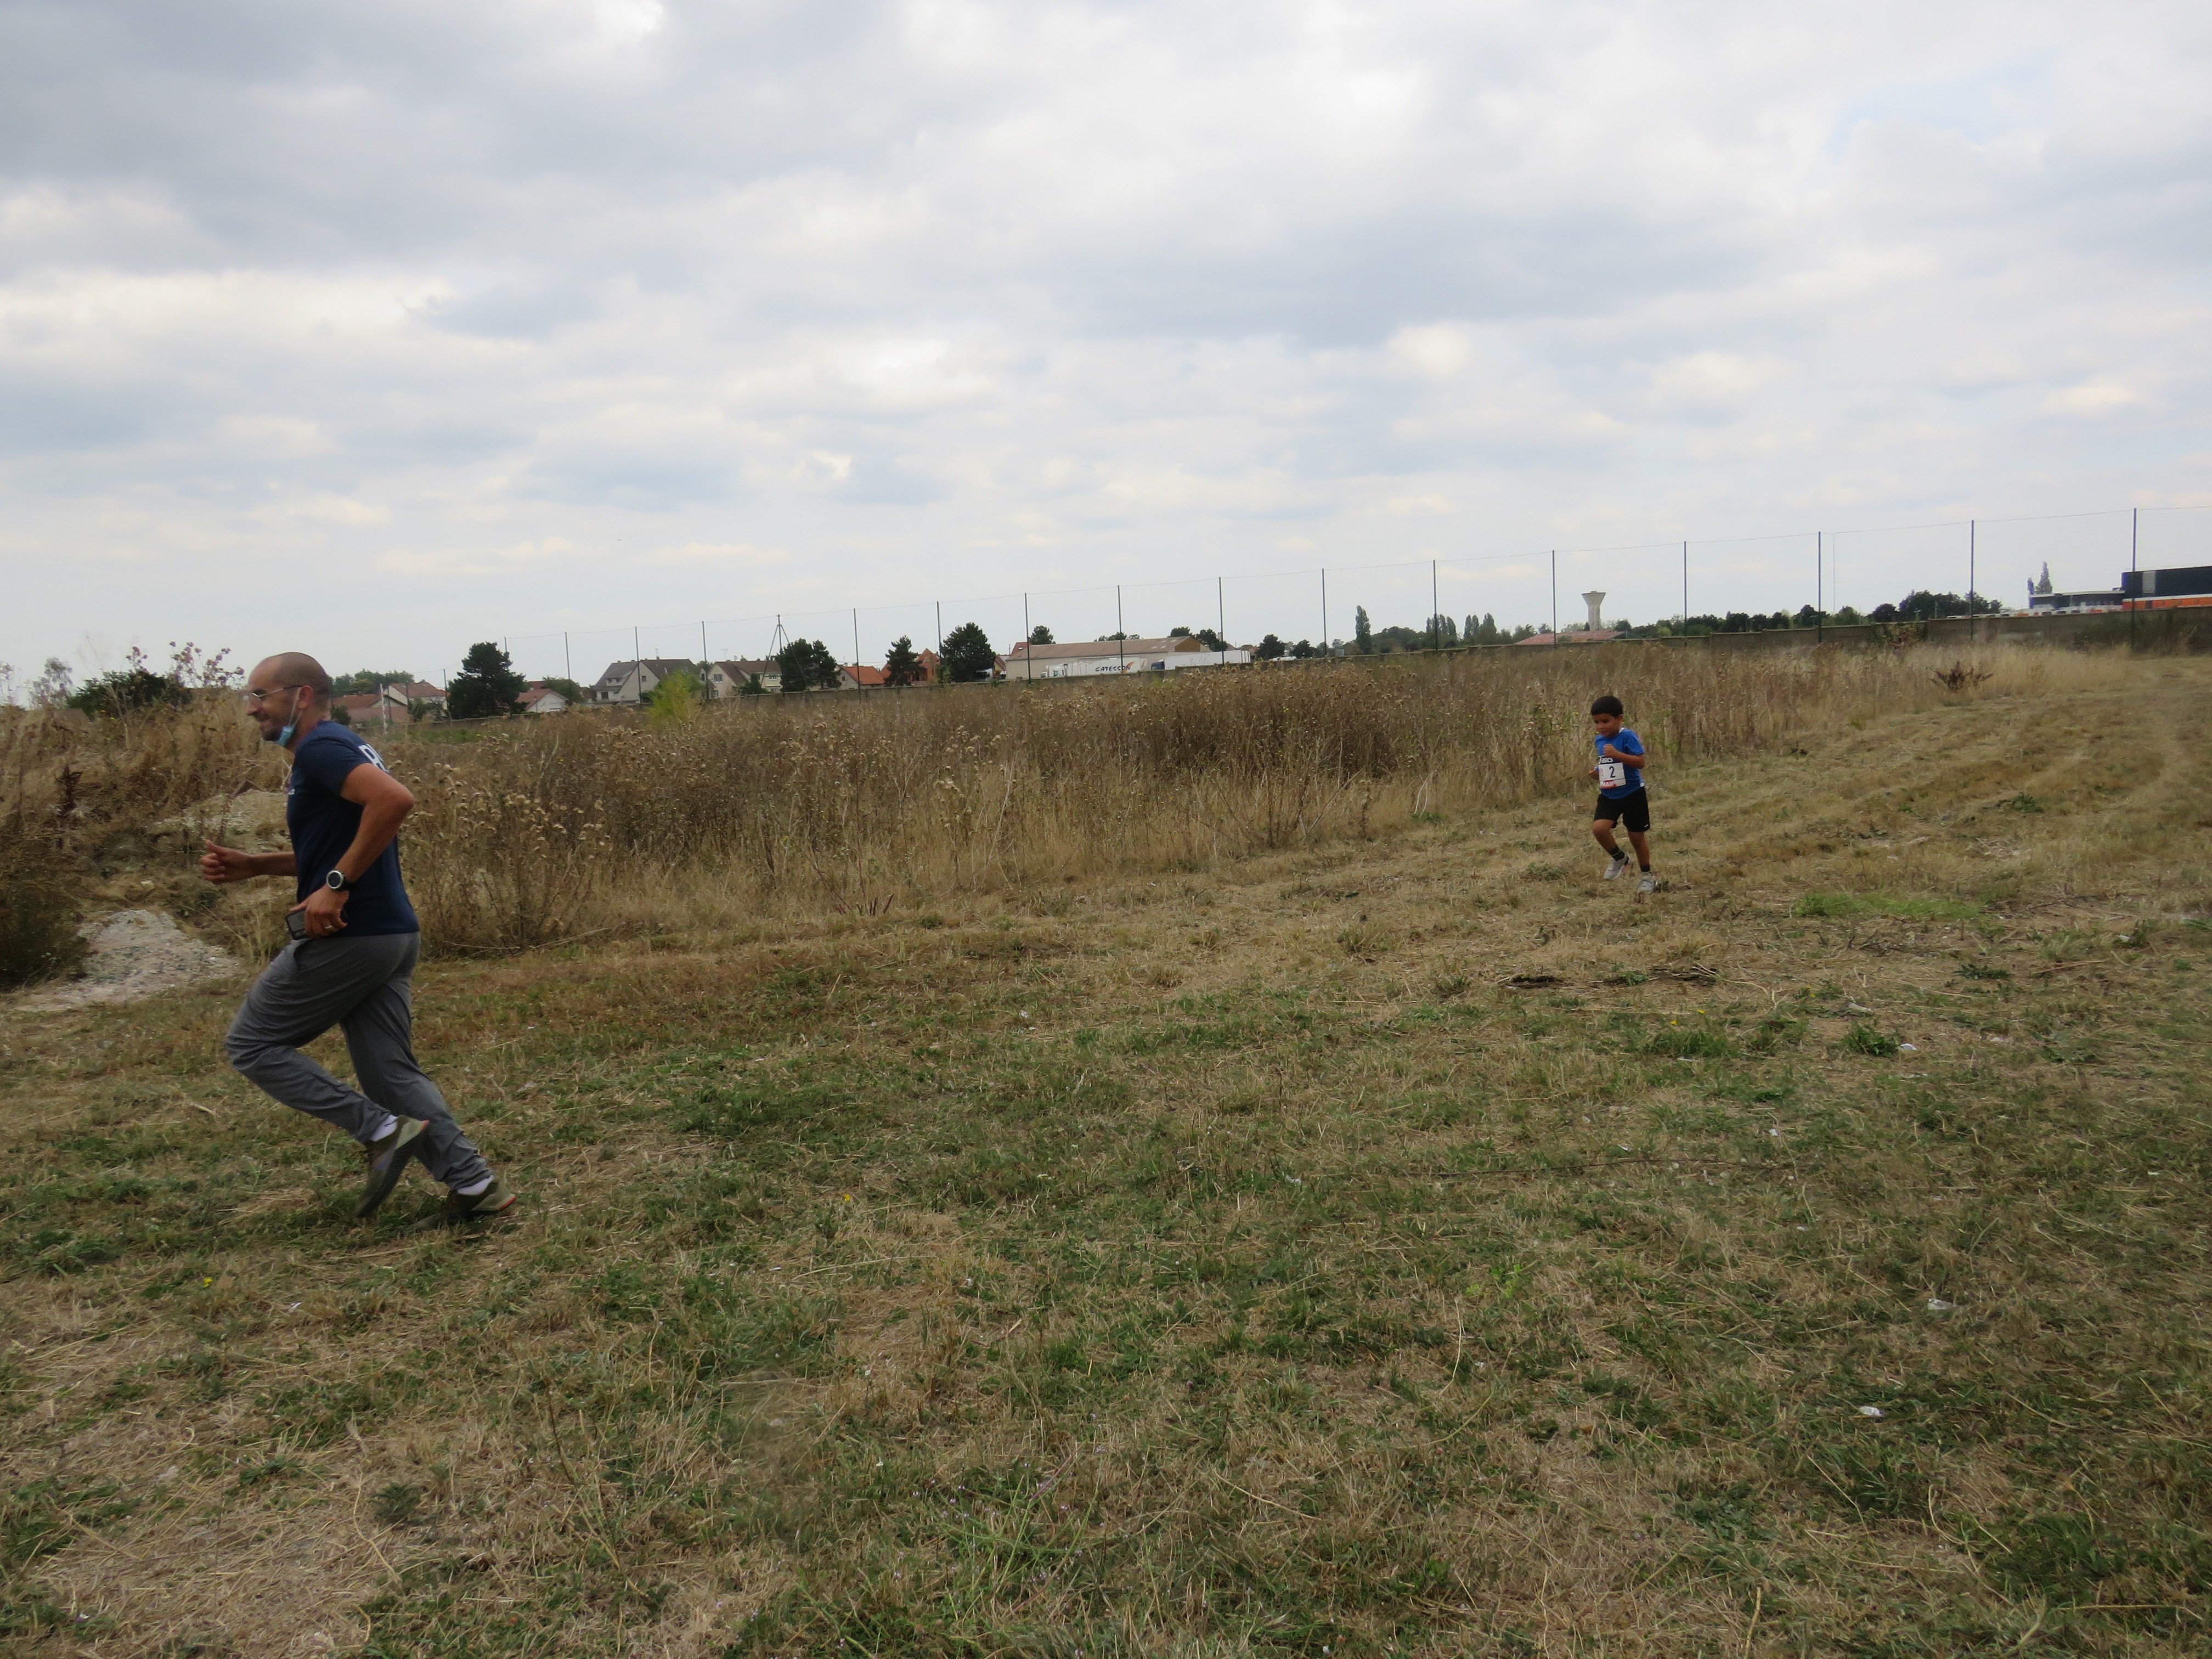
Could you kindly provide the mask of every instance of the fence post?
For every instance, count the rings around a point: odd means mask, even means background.
[[[1824,532],[1816,531],[1816,644],[1824,641],[1825,617],[1824,569]]]
[[[1439,592],[1437,559],[1431,558],[1431,615],[1430,627],[1432,650],[1441,650],[1441,617],[1439,609]]]
[[[863,691],[866,689],[865,681],[861,678],[860,672],[861,665],[860,642],[857,623],[857,606],[852,611],[852,620],[854,650],[854,673],[856,691]]]
[[[570,652],[569,635],[564,629],[563,637],[564,659],[564,675],[573,684],[574,680],[572,655]]]
[[[1686,538],[1682,544],[1682,599],[1681,623],[1686,634],[1688,614],[1689,595],[1689,571],[1688,560],[1689,543]]]
[[[1023,650],[1025,671],[1025,680],[1033,679],[1033,651],[1035,647],[1030,637],[1033,632],[1030,618],[1029,593],[1025,591],[1023,595],[1024,609],[1024,642]]]
[[[1224,578],[1217,575],[1217,632],[1222,640],[1221,665],[1226,665],[1226,653],[1228,647],[1228,637],[1225,632],[1225,600]]]
[[[1326,570],[1325,566],[1320,571],[1322,611],[1322,624],[1321,654],[1325,657],[1329,655],[1328,621],[1328,603]]]
[[[1975,520],[1970,519],[1970,570],[1967,598],[1970,643],[1974,642],[1978,635],[1975,611],[1976,567],[1978,533],[1978,525]]]
[[[937,644],[937,653],[939,658],[939,674],[942,678],[944,672],[943,654],[944,636],[942,624],[942,600],[935,602]],[[948,683],[940,677],[939,684],[943,684]]]
[[[1116,636],[1118,672],[1126,676],[1126,631],[1123,616],[1121,587],[1118,583],[1115,587],[1116,598]]]
[[[2139,507],[2130,508],[2130,573],[2139,573]],[[2130,650],[2135,650],[2136,643],[2136,607],[2140,596],[2138,581],[2138,592],[2126,599],[2130,620]]]
[[[1550,551],[1552,603],[1553,643],[1555,647],[1560,643],[1559,623],[1557,574],[1557,551],[1555,548]]]
[[[640,629],[634,623],[633,631],[634,658],[633,665],[634,675],[636,684],[636,701],[641,705],[644,700],[645,692]]]

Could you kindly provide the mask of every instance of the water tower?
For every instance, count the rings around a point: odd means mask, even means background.
[[[1594,632],[1602,629],[1601,613],[1601,604],[1607,596],[1605,592],[1600,591],[1585,592],[1582,596],[1588,608],[1587,627]]]

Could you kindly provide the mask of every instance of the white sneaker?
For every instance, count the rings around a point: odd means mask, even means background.
[[[1655,874],[1647,872],[1641,877],[1637,891],[1646,895],[1655,893],[1658,888],[1658,880]]]
[[[1601,878],[1609,881],[1615,879],[1629,868],[1629,860],[1624,855],[1616,855],[1604,872]]]

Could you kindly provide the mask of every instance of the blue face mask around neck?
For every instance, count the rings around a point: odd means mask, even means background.
[[[294,708],[290,717],[279,733],[268,739],[281,747],[289,747],[298,728],[301,689],[295,688]]]

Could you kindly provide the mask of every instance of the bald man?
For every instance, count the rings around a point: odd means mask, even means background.
[[[356,1217],[373,1216],[414,1159],[448,1188],[447,1211],[459,1219],[501,1214],[515,1200],[459,1127],[440,1091],[416,1063],[411,1047],[411,976],[420,952],[420,928],[401,880],[396,836],[415,799],[362,738],[328,718],[330,678],[312,656],[286,652],[256,665],[245,694],[248,716],[293,758],[287,789],[287,822],[293,853],[254,854],[206,842],[202,876],[219,884],[264,876],[295,876],[297,902],[287,916],[293,940],[257,979],[230,1028],[226,1046],[233,1066],[276,1099],[341,1128],[363,1146],[369,1175]],[[300,1048],[335,1025],[342,1026],[360,1088],[348,1088]]]

